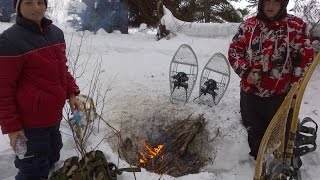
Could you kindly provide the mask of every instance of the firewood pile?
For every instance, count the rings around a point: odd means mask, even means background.
[[[201,152],[194,149],[196,139],[196,136],[204,130],[204,122],[205,118],[201,115],[196,118],[191,118],[191,114],[190,116],[183,120],[173,124],[169,126],[161,136],[152,143],[143,141],[141,142],[144,146],[140,152],[139,166],[144,168],[149,171],[154,172],[160,174],[168,174],[175,177],[182,176],[187,174],[194,173],[198,172],[200,168],[204,165],[204,159],[202,156]],[[189,147],[193,145],[193,149]]]

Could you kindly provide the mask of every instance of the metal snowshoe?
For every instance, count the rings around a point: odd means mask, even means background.
[[[170,101],[173,103],[177,104],[182,103],[186,103],[188,100],[191,94],[195,84],[197,78],[198,70],[198,65],[197,58],[194,52],[190,46],[185,44],[182,44],[176,52],[171,62],[170,67],[169,77],[170,89]]]

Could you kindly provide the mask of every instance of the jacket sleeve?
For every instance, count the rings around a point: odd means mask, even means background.
[[[75,79],[73,78],[71,74],[68,70],[68,68],[66,65],[67,77],[67,93],[68,97],[72,94],[74,94],[76,96],[80,94],[80,90],[76,83]]]
[[[13,45],[4,38],[0,37],[0,124],[2,133],[5,134],[17,131],[22,129],[22,125],[19,113],[17,108],[16,97],[17,83],[20,76],[23,64],[23,60],[20,56],[15,56],[7,55],[7,51],[8,52],[14,49]]]
[[[311,64],[313,60],[314,56],[314,51],[311,44],[311,38],[307,30],[307,25],[304,21],[300,34],[297,37],[294,42],[294,52],[295,56],[292,61],[293,67],[294,68],[293,73],[292,84],[299,81],[304,75]]]
[[[241,23],[238,29],[238,31],[233,38],[231,43],[229,47],[228,55],[228,59],[231,66],[234,70],[239,76],[239,77],[244,79],[247,78],[248,74],[250,73],[251,69],[249,62],[246,59],[246,40],[244,32],[245,32],[245,24],[243,23]]]

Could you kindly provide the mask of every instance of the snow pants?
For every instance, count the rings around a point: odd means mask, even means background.
[[[49,172],[50,168],[54,165],[54,163],[58,161],[60,157],[60,151],[62,147],[62,140],[61,135],[59,130],[60,124],[45,128],[25,128],[24,131],[27,138],[28,139],[27,144],[27,152],[24,159],[20,160],[16,155],[15,163],[15,167],[19,169],[18,173],[15,178],[17,180],[38,180],[47,179]]]
[[[248,141],[251,151],[252,152],[248,153],[256,159],[261,141],[266,130],[273,117],[281,105],[285,98],[285,96],[264,97],[260,97],[252,94],[247,93],[241,90],[240,95],[240,106],[243,125],[247,128],[248,136]]]

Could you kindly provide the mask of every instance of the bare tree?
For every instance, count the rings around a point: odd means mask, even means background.
[[[294,0],[294,4],[295,4],[292,10],[297,16],[301,17],[312,27],[316,26],[319,22],[320,16],[320,1],[318,0],[305,0],[307,1]]]
[[[68,106],[64,108],[64,119],[67,123],[72,134],[69,136],[72,136],[75,142],[76,148],[83,158],[88,151],[96,148],[100,143],[94,148],[88,149],[88,143],[90,136],[96,133],[99,133],[100,123],[102,122],[111,128],[113,133],[117,133],[117,130],[112,127],[103,117],[104,117],[105,106],[107,102],[107,94],[110,90],[115,77],[110,82],[106,82],[106,77],[104,76],[104,72],[102,68],[102,57],[94,59],[95,51],[90,44],[88,45],[85,43],[92,43],[89,36],[84,32],[73,32],[70,42],[67,54],[68,60],[69,71],[77,81],[81,81],[83,86],[79,88],[85,89],[86,94],[80,94],[78,97],[81,104],[81,114],[82,118],[81,122],[77,122]],[[75,41],[75,36],[80,36],[78,44]]]
[[[292,10],[296,13],[295,14],[303,18],[308,24],[311,36],[313,41],[312,44],[316,54],[317,53],[320,51],[320,1],[318,0],[309,0],[303,1],[295,0],[295,4]]]

